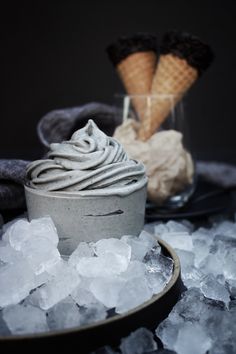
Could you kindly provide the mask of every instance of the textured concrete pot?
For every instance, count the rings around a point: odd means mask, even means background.
[[[126,336],[132,331],[142,326],[154,330],[160,322],[164,320],[178,300],[181,293],[184,289],[181,279],[180,270],[180,263],[178,257],[173,249],[166,243],[162,240],[159,240],[159,244],[161,245],[163,254],[172,258],[174,262],[174,268],[172,276],[169,282],[163,290],[163,291],[153,297],[141,305],[121,315],[116,315],[102,321],[97,322],[93,324],[65,330],[52,331],[47,333],[43,333],[34,335],[24,335],[4,337],[0,337],[0,348],[6,350],[20,351],[21,349],[25,352],[34,352],[36,348],[42,350],[52,347],[54,351],[57,349],[68,349],[68,344],[72,348],[76,347],[78,353],[88,353],[103,345],[118,345],[122,337]]]
[[[51,216],[57,228],[60,240],[59,243],[59,249],[62,254],[71,254],[81,241],[97,241],[102,238],[116,237],[118,238],[125,234],[138,235],[142,230],[144,223],[146,196],[146,184],[143,187],[137,190],[123,196],[119,195],[91,196],[85,196],[80,192],[46,192],[38,190],[25,186],[25,193],[29,219],[38,218],[44,216]]]

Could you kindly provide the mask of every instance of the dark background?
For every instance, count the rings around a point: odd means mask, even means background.
[[[153,0],[97,1],[87,0],[83,1],[17,2],[9,2],[5,10],[1,10],[1,60],[0,73],[2,92],[0,119],[0,158],[18,158],[29,159],[41,156],[41,149],[36,130],[37,123],[44,114],[55,109],[75,106],[94,101],[113,104],[114,94],[122,92],[123,88],[115,71],[108,59],[105,49],[107,45],[121,35],[144,31],[156,33],[161,37],[166,30],[174,28],[188,31],[198,36],[211,45],[215,53],[215,62],[190,91],[185,101],[186,116],[190,124],[190,134],[193,150],[199,159],[214,160],[236,163],[235,114],[236,82],[235,69],[236,61],[235,0],[214,1],[164,0]]]

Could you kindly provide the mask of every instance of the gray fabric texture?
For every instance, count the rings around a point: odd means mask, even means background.
[[[66,140],[70,138],[73,132],[82,127],[87,123],[88,119],[93,119],[100,129],[108,135],[113,135],[115,128],[121,121],[121,112],[119,108],[112,106],[100,103],[89,103],[82,106],[78,107],[56,110],[50,112],[43,117],[39,122],[37,128],[37,132],[40,140],[44,147],[49,148],[50,143],[59,142]]]
[[[24,190],[23,186],[26,179],[26,167],[30,161],[19,160],[13,159],[8,160],[6,159],[1,159],[0,162],[0,210],[5,210],[18,208],[22,208],[25,203]]]

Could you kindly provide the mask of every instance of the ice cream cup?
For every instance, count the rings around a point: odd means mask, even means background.
[[[47,192],[37,190],[25,185],[25,191],[29,220],[49,215],[53,220],[56,226],[59,236],[59,251],[63,254],[67,255],[72,253],[81,241],[97,241],[102,238],[114,237],[118,238],[125,234],[138,235],[142,230],[144,223],[146,192],[146,184],[139,189],[122,196],[118,194],[98,196],[84,196],[78,192]]]
[[[75,132],[70,140],[55,144],[51,144],[47,159],[34,161],[27,166],[27,174],[28,180],[25,186],[25,193],[29,220],[45,216],[51,216],[57,228],[59,236],[59,249],[61,253],[67,255],[72,253],[81,241],[92,242],[104,238],[114,237],[118,238],[126,234],[138,235],[142,229],[144,222],[147,178],[144,165],[140,162],[130,159],[119,142],[113,138],[105,135],[92,120],[89,120],[85,127]]]

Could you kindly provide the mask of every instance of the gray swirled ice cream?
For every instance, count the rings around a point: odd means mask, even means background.
[[[76,191],[83,195],[112,195],[110,194],[124,195],[128,194],[143,187],[147,182],[144,165],[140,162],[129,159],[121,144],[114,138],[106,136],[96,125],[93,120],[89,120],[85,127],[75,132],[69,141],[51,144],[47,159],[34,161],[27,168],[27,174],[29,181],[29,187],[46,191],[66,191],[64,192]]]

